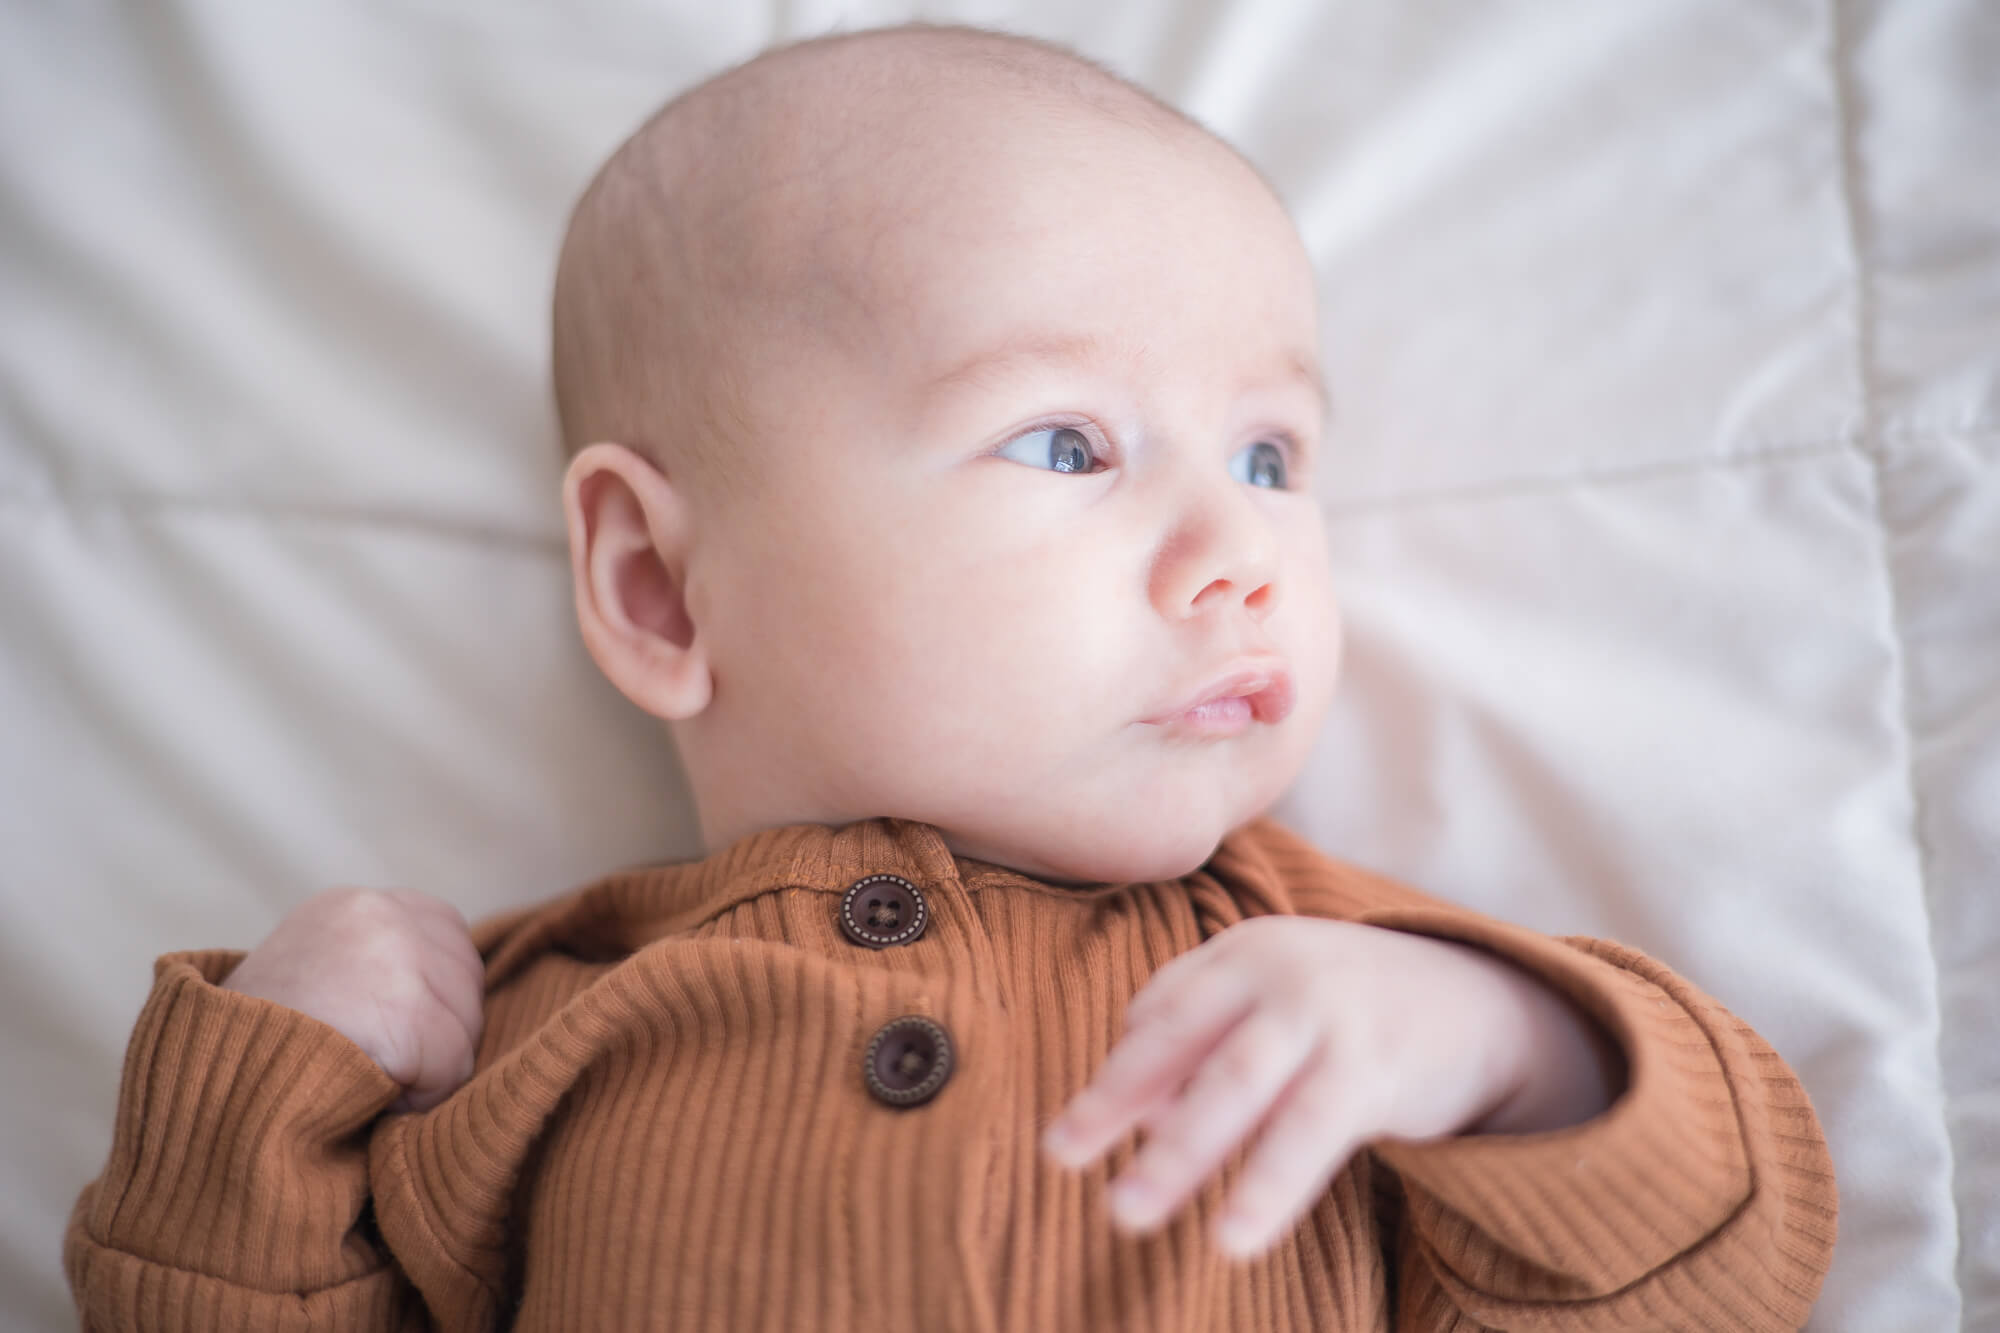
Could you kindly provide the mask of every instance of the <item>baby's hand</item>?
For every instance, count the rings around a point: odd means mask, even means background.
[[[1136,1124],[1148,1134],[1131,1167],[1110,1189],[1113,1214],[1129,1230],[1150,1230],[1171,1216],[1254,1128],[1263,1131],[1216,1231],[1217,1244],[1241,1258],[1260,1253],[1288,1233],[1356,1150],[1377,1137],[1421,1140],[1449,1135],[1486,1120],[1482,1128],[1551,1128],[1528,1119],[1580,1120],[1607,1106],[1612,1092],[1587,1022],[1524,973],[1470,947],[1364,925],[1293,916],[1263,916],[1238,923],[1160,969],[1127,1008],[1127,1033],[1050,1129],[1043,1146],[1065,1166],[1086,1167]],[[1512,1104],[1501,1118],[1492,1113],[1522,1099],[1537,1104],[1529,1117]]]
[[[484,964],[456,907],[417,891],[338,888],[322,892],[297,907],[224,979],[223,988],[267,999],[320,1020],[347,1036],[406,1090],[390,1110],[429,1110],[470,1078],[483,1025]]]

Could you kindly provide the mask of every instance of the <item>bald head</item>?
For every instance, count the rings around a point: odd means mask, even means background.
[[[997,114],[1036,116],[1050,137],[1108,124],[1145,136],[1198,138],[1210,151],[1222,147],[1170,106],[1077,55],[1032,39],[975,30],[916,25],[831,36],[775,49],[681,94],[644,123],[601,168],[574,209],[557,270],[553,321],[553,374],[566,454],[600,439],[628,444],[695,491],[741,490],[757,478],[756,399],[762,380],[782,367],[787,343],[850,339],[894,294],[870,289],[872,252],[909,209],[934,163],[956,152]]]

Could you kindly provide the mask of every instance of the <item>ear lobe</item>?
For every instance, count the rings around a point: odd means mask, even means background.
[[[704,636],[688,615],[684,590],[689,533],[683,496],[654,465],[623,444],[590,443],[573,458],[564,476],[563,495],[579,628],[592,659],[619,690],[647,712],[672,722],[700,713],[713,696]]]

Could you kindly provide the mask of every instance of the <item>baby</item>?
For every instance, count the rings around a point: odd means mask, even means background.
[[[1836,1196],[1821,1133],[1797,1079],[1753,1031],[1662,966],[1619,946],[1511,928],[1327,858],[1261,816],[1300,770],[1334,689],[1340,634],[1312,475],[1326,463],[1313,272],[1274,192],[1233,150],[1154,98],[1068,53],[1021,37],[920,26],[825,38],[769,52],[673,101],[614,153],[576,206],[556,278],[553,369],[569,461],[563,490],[581,635],[600,669],[671,732],[695,793],[706,860],[634,868],[470,929],[451,906],[416,892],[329,891],[299,906],[256,950],[166,954],[129,1049],[109,1165],[77,1202],[64,1257],[88,1329],[1794,1329],[1805,1319],[1831,1254]]]

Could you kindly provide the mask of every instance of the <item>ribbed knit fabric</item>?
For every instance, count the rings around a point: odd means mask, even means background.
[[[225,950],[165,954],[128,1049],[109,1164],[78,1200],[64,1242],[65,1265],[87,1330],[946,1330],[1796,1329],[1817,1293],[1836,1231],[1832,1168],[1807,1097],[1785,1064],[1747,1027],[1659,964],[1610,943],[1552,939],[1475,915],[1328,858],[1267,820],[1237,831],[1198,874],[1171,883],[1056,887],[952,854],[932,826],[887,819],[760,831],[703,862],[632,869],[473,930],[487,965],[486,1023],[473,1080],[428,1113],[383,1115],[400,1090],[359,1048],[318,1020],[218,986],[243,955]],[[1038,1132],[1087,1081],[1121,1031],[1124,1006],[1157,967],[1234,922],[1263,913],[1308,913],[1471,942],[1510,960],[1571,996],[1623,1044],[1631,1087],[1604,1116],[1558,1133],[1379,1145],[1355,1159],[1285,1244],[1249,1263],[1226,1259],[1208,1237],[1243,1150],[1170,1226],[1141,1238],[1113,1230],[1103,1194],[1134,1145],[1078,1175],[1040,1156]],[[902,1109],[880,1102],[863,1082],[863,1051],[881,1024],[914,1013],[944,1026],[954,1047],[953,1073],[932,1101]],[[931,916],[920,939],[879,950],[854,944],[836,923],[841,893],[858,878],[887,871],[916,883]]]

